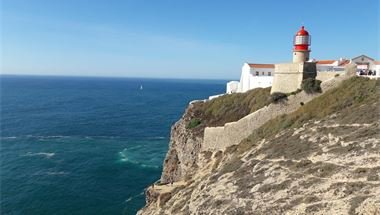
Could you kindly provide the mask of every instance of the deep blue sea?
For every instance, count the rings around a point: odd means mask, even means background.
[[[191,100],[207,98],[208,96],[225,92],[225,81],[112,78],[50,77],[34,76],[9,76],[1,75],[0,79],[1,83],[1,190],[1,214],[92,214],[133,214],[145,204],[144,188],[160,178],[163,160],[168,146],[171,125],[178,120]]]

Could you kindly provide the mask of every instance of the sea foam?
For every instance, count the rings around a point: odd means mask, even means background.
[[[41,152],[34,153],[30,152],[28,152],[25,154],[21,156],[31,157],[36,156],[41,156],[46,158],[50,158],[54,156],[55,154],[56,153]]]

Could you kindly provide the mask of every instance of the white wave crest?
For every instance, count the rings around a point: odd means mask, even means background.
[[[14,136],[11,136],[7,137],[2,137],[0,138],[4,140],[11,139],[15,139],[18,137]]]
[[[134,198],[144,195],[144,192],[142,192],[138,194],[130,197],[126,200],[125,201],[125,202],[129,202],[133,200]]]
[[[155,140],[161,140],[167,138],[163,136],[155,136],[153,137],[149,137],[146,139]]]
[[[70,173],[63,171],[53,171],[55,170],[47,171],[41,170],[36,172],[32,175],[37,176],[42,176],[46,175],[57,176],[67,175]]]
[[[30,152],[25,153],[27,154],[21,155],[24,156],[29,157],[36,156],[40,156],[44,157],[49,158],[53,157],[55,154],[55,153],[42,152],[34,153]]]
[[[58,171],[60,172],[46,172],[47,175],[66,175],[69,173],[62,171]]]
[[[132,159],[127,156],[127,151],[129,151],[125,148],[123,151],[119,152],[119,157],[120,157],[119,161],[121,162],[125,162],[140,166],[140,167],[145,168],[153,168],[157,169],[161,167],[158,165],[147,164],[143,162],[137,161],[136,159]]]

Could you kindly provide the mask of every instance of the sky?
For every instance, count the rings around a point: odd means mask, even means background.
[[[303,24],[312,36],[311,58],[320,59],[337,59],[341,57],[352,58],[364,54],[380,61],[380,8],[378,0],[320,0],[316,1],[294,0],[290,1],[268,0],[228,1],[202,0],[0,0],[1,64],[0,74],[23,74],[46,75],[138,77],[165,78],[220,79],[239,79],[241,68],[244,62],[257,63],[279,63],[290,62],[292,58],[292,41],[294,35]]]

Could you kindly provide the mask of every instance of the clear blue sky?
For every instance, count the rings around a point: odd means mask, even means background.
[[[1,0],[1,41],[2,61],[1,74],[30,74],[143,77],[235,79],[239,79],[241,67],[244,62],[267,63],[287,62],[291,60],[292,37],[303,23],[312,35],[311,57],[318,59],[336,59],[340,57],[351,58],[363,54],[380,60],[379,27],[380,13],[379,0],[318,0],[313,1],[297,0],[288,1],[276,0],[243,1],[164,0]]]

